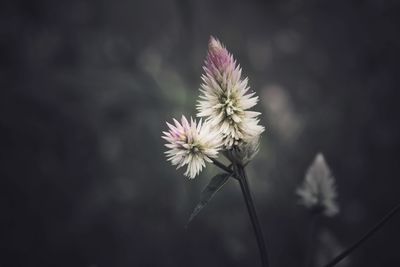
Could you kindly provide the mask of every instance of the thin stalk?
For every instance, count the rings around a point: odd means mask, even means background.
[[[262,265],[264,267],[269,267],[268,256],[266,247],[263,235],[257,215],[248,184],[247,179],[246,173],[243,166],[237,166],[238,178],[240,185],[248,211],[252,224],[257,241],[261,259]]]
[[[313,213],[312,212],[311,217],[312,215],[308,232],[308,237],[306,251],[305,267],[312,267],[313,265],[313,258],[314,254],[313,254],[315,246],[315,241],[317,229],[317,223],[318,215],[317,213]]]
[[[229,173],[233,173],[233,172],[230,168],[226,166],[222,163],[216,159],[212,158],[209,158],[212,160],[213,164],[225,171]]]
[[[357,248],[364,242],[369,238],[376,232],[388,221],[394,216],[396,212],[400,210],[400,204],[397,205],[397,206],[393,208],[390,212],[385,215],[380,222],[379,222],[372,228],[359,240],[347,249],[341,253],[330,262],[324,267],[330,267],[334,266],[342,260]]]
[[[232,174],[231,178],[232,176],[234,179],[238,179],[231,168],[230,169],[230,165],[229,167],[224,165],[224,164],[217,160],[212,158],[209,158],[212,160],[213,164],[220,168],[228,173]]]

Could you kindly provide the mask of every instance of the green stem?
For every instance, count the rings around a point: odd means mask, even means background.
[[[212,160],[213,164],[220,168],[228,173],[232,174],[231,177],[235,179],[238,179],[236,174],[235,175],[233,171],[230,167],[232,166],[231,164],[228,168],[228,166],[225,166],[224,164],[217,160],[212,158],[209,158]]]
[[[351,246],[336,257],[329,263],[324,266],[326,267],[330,267],[334,266],[342,260],[369,238],[376,232],[388,221],[394,216],[396,212],[400,210],[400,204],[399,204],[394,208],[382,218],[383,219],[379,222],[364,235],[361,239],[356,242]]]
[[[245,170],[243,166],[237,166],[238,178],[240,185],[248,211],[256,237],[261,258],[262,266],[265,267],[269,267],[268,256],[266,247],[259,221],[257,215],[247,180],[246,174]]]
[[[212,158],[209,158],[212,160],[213,164],[225,171],[229,173],[233,173],[233,172],[230,168],[226,166],[222,163],[216,159]]]

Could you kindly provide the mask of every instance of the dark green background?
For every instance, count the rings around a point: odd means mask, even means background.
[[[60,1],[2,1],[0,12],[0,158],[1,266],[259,266],[257,247],[238,185],[231,180],[186,231],[184,227],[204,185],[218,170],[211,165],[195,180],[189,181],[165,161],[161,131],[166,129],[165,121],[183,114],[193,117],[208,39],[211,34],[221,39],[241,64],[260,100],[257,110],[262,112],[261,123],[266,126],[259,154],[249,167],[250,183],[271,255],[271,266],[302,266],[308,222],[307,212],[298,205],[294,191],[317,152],[323,152],[337,180],[341,212],[336,218],[321,220],[319,261],[324,262],[355,240],[399,201],[399,124],[399,16],[400,6],[397,1],[323,1],[319,0],[223,1],[148,0],[144,1]],[[352,255],[348,266],[400,266],[399,215]]]

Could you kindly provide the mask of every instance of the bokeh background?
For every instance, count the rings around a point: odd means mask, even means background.
[[[102,1],[77,0],[61,1],[42,0],[27,1],[2,1],[0,28],[0,224],[1,266],[83,266],[87,267],[120,266],[259,266],[257,247],[238,184],[231,180],[188,228],[184,227],[202,189],[218,170],[211,165],[195,180],[189,181],[165,160],[161,131],[166,129],[165,121],[183,114],[194,116],[202,66],[210,34],[220,38],[239,61],[260,99],[258,110],[267,129],[262,138],[260,153],[249,166],[250,183],[271,256],[271,266],[302,266],[309,219],[307,212],[300,206],[294,192],[317,152],[323,152],[337,180],[341,213],[332,219],[321,219],[315,261],[320,266],[358,238],[399,201],[400,185],[399,152],[400,144],[399,111],[400,4],[395,0],[343,1],[297,0],[249,1],[130,0]],[[353,254],[343,266],[400,266],[400,217],[396,216],[378,233]]]

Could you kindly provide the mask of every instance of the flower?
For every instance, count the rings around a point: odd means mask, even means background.
[[[227,151],[226,156],[231,160],[229,161],[234,162],[243,166],[244,166],[252,160],[254,156],[258,153],[259,149],[259,144],[260,144],[259,140],[259,136],[255,136],[255,137],[245,142],[242,142],[238,145],[233,147],[231,150]]]
[[[208,123],[202,123],[201,119],[198,124],[191,118],[190,124],[184,115],[182,116],[181,123],[174,119],[173,119],[175,126],[167,122],[169,128],[168,132],[164,131],[162,138],[169,142],[165,146],[170,149],[165,152],[169,161],[171,161],[172,165],[177,165],[177,169],[187,165],[187,169],[184,175],[192,179],[205,167],[205,161],[212,162],[211,158],[216,158],[221,145],[221,136],[218,131],[211,131]]]
[[[335,181],[328,167],[322,154],[318,153],[313,162],[309,168],[306,174],[305,179],[301,187],[297,189],[296,193],[300,198],[300,202],[306,207],[314,211],[319,212],[323,212],[327,216],[331,217],[335,215],[339,212],[339,208],[336,202],[337,195],[336,190]]]
[[[221,43],[212,36],[209,42],[209,50],[205,61],[205,65],[203,68],[205,72],[202,76],[202,82],[200,90],[201,94],[197,105],[198,117],[206,117],[212,127],[219,129],[222,135],[225,148],[230,149],[235,145],[251,140],[258,136],[264,131],[264,126],[258,125],[259,119],[256,117],[261,113],[247,110],[257,105],[258,99],[254,92],[249,92],[248,79],[242,79],[240,64],[237,64],[233,57]]]

